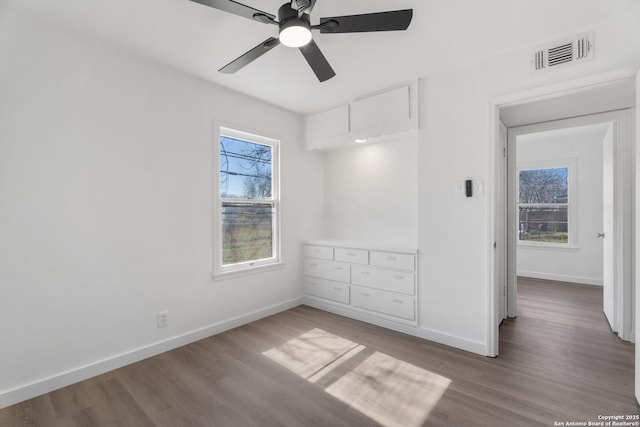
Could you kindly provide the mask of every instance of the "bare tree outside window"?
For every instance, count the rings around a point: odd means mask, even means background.
[[[220,141],[220,193],[222,198],[267,199],[272,197],[272,147],[242,140],[221,136]]]
[[[520,170],[518,175],[519,181],[519,241],[529,241],[567,244],[569,240],[568,196],[569,192],[568,183],[568,167],[560,167],[556,168],[548,168]]]

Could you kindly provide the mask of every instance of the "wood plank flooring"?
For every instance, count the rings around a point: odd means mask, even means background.
[[[524,279],[519,281],[518,318],[504,321],[500,331],[500,356],[494,359],[483,357],[307,307],[302,306],[1,410],[0,426],[373,426],[377,425],[474,426],[553,426],[555,422],[598,421],[598,415],[640,415],[634,395],[634,345],[620,341],[609,329],[601,311],[602,288]]]

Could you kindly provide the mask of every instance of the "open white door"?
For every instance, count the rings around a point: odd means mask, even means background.
[[[603,141],[603,232],[598,235],[603,241],[603,311],[613,332],[617,332],[618,319],[615,301],[614,278],[614,196],[615,185],[614,164],[614,125],[611,124]]]

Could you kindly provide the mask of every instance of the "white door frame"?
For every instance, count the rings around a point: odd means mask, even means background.
[[[640,200],[640,111],[640,70],[636,75],[635,86],[636,84],[636,112],[635,116],[636,132],[636,151],[635,155],[636,167],[636,223],[636,241],[635,243],[636,265],[640,265],[640,208],[637,207]],[[636,340],[635,351],[635,392],[636,400],[640,405],[640,345]],[[638,316],[637,310],[640,305],[640,293],[634,287],[635,299],[635,324],[636,330],[640,330],[640,316]],[[640,283],[640,269],[636,268],[636,283]]]
[[[496,277],[496,283],[498,295],[498,323],[509,317],[508,311],[507,290],[508,277],[507,270],[507,251],[501,250],[497,250],[497,246],[504,247],[507,240],[507,209],[506,198],[500,198],[496,200],[498,204],[494,221],[495,231],[494,252],[496,252],[494,265]],[[507,178],[508,174],[507,166],[508,166],[507,152],[508,130],[506,126],[501,120],[500,125],[499,144],[496,145],[498,151],[495,155],[496,161],[496,191],[503,194],[506,194],[508,186]]]
[[[496,241],[496,230],[495,219],[504,194],[497,194],[496,162],[500,160],[496,158],[496,146],[499,142],[500,128],[500,109],[506,107],[538,101],[586,91],[595,87],[628,79],[635,78],[637,70],[629,68],[584,77],[547,86],[494,98],[489,101],[489,138],[488,161],[491,186],[488,195],[488,240],[490,244],[488,262],[487,299],[487,355],[493,357],[498,356],[499,352],[499,289],[498,276],[495,265],[496,261],[494,257],[502,255],[498,252],[508,250],[505,244],[497,244],[495,251],[493,245]],[[625,302],[631,305],[631,297]],[[631,147],[636,146],[631,138]],[[635,207],[635,201],[628,201]],[[633,327],[628,329],[633,334]]]

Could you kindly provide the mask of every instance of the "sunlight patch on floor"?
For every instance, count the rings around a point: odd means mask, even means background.
[[[327,373],[362,350],[364,346],[317,328],[309,331],[277,347],[264,352],[263,354],[302,377],[314,383]]]
[[[451,382],[448,378],[425,370],[380,352],[376,352],[359,365],[330,386],[325,391],[343,401],[372,419],[386,426],[412,427],[422,425],[432,410],[437,404]]]
[[[347,370],[349,366],[344,364],[367,348],[366,347],[321,329],[315,328],[275,348],[265,351],[264,355],[314,384],[329,373],[333,373],[336,378],[324,390],[383,426],[415,427],[422,425],[451,383],[450,379],[377,351],[367,357],[365,352],[358,357],[367,359],[356,365],[358,359],[354,359],[352,363],[353,369]],[[343,373],[335,369],[343,365]]]

